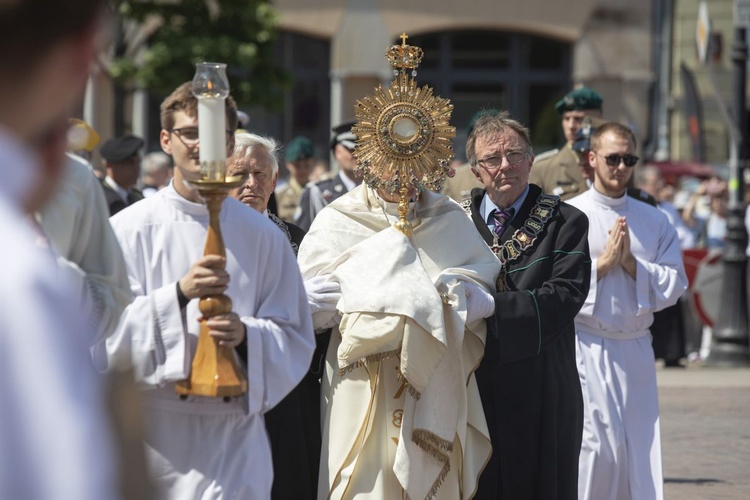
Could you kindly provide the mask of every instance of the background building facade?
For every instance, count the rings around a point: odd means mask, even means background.
[[[604,96],[604,117],[630,125],[639,139],[640,155],[646,158],[721,163],[728,157],[727,136],[705,68],[698,62],[695,35],[700,0],[530,0],[409,0],[274,0],[281,19],[275,57],[293,76],[281,111],[271,112],[258,108],[243,109],[251,115],[249,130],[278,138],[283,142],[300,133],[314,140],[318,157],[326,158],[331,126],[354,117],[354,102],[371,93],[375,85],[391,81],[393,74],[383,54],[389,45],[400,42],[402,32],[409,36],[407,41],[423,48],[426,55],[418,71],[417,82],[432,86],[438,95],[449,98],[455,106],[452,123],[457,127],[456,154],[462,158],[468,120],[480,107],[504,108],[530,127],[537,153],[558,146],[564,141],[554,103],[574,86],[584,84],[597,90]],[[716,78],[723,101],[731,102],[732,0],[709,0],[708,5],[714,29]],[[126,129],[147,138],[147,149],[158,149],[158,108],[161,98],[142,89],[127,98]],[[93,73],[83,112],[105,139],[114,133],[113,89],[110,80],[100,72]],[[698,107],[699,121],[691,119]]]

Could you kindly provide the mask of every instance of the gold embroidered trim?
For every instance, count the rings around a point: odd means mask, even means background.
[[[423,450],[441,462],[443,462],[443,467],[427,495],[426,500],[435,496],[437,491],[442,485],[444,481],[451,469],[449,457],[453,450],[453,443],[443,439],[428,431],[423,429],[415,429],[412,434],[412,441]]]
[[[387,359],[400,356],[401,348],[385,352],[372,354],[360,359],[359,359],[352,363],[339,368],[339,375],[342,376],[355,369],[369,364],[374,362],[378,362]]]

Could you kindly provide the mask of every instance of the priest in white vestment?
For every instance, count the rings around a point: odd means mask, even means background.
[[[473,373],[483,354],[485,330],[484,316],[490,314],[494,304],[480,302],[483,295],[472,291],[493,289],[500,265],[458,204],[446,197],[425,190],[409,204],[408,219],[415,228],[410,239],[391,226],[399,217],[396,203],[384,201],[388,196],[364,184],[331,203],[316,218],[300,248],[298,259],[308,291],[316,331],[333,327],[322,390],[323,444],[318,489],[319,499],[362,499],[429,498],[454,499],[472,498],[478,478],[492,451]]]
[[[90,363],[88,344],[95,334],[87,327],[85,311],[81,310],[76,284],[62,271],[32,215],[44,207],[59,186],[62,173],[68,114],[81,99],[89,67],[106,30],[104,0],[65,2],[46,0],[25,0],[21,2],[2,2],[0,9],[0,68],[0,229],[3,239],[0,250],[3,267],[0,289],[0,499],[52,499],[107,500],[119,498],[116,462],[100,379]]]
[[[654,357],[649,330],[655,312],[674,304],[685,291],[687,284],[677,233],[665,214],[657,208],[627,195],[627,185],[638,159],[634,154],[636,143],[632,130],[617,123],[608,123],[598,127],[591,138],[590,161],[596,172],[593,188],[567,202],[586,213],[589,219],[589,241],[592,266],[590,290],[585,303],[576,318],[577,360],[584,401],[584,428],[579,464],[579,499],[606,500],[646,500],[663,498],[663,488],[658,401]]]
[[[175,174],[172,184],[150,197],[119,212],[110,220],[122,248],[134,299],[126,309],[115,334],[102,343],[95,359],[104,367],[131,358],[136,377],[143,389],[146,424],[146,458],[150,476],[161,499],[268,499],[272,482],[271,452],[262,416],[299,383],[309,366],[315,344],[307,300],[295,257],[285,236],[268,218],[233,198],[225,199],[219,216],[226,252],[226,273],[222,268],[223,258],[216,255],[203,256],[209,219],[208,209],[186,180],[201,178],[198,154],[196,101],[189,82],[181,86],[162,103],[161,145],[165,152],[174,156]],[[182,400],[175,390],[175,383],[188,378],[197,342],[200,314],[197,300],[203,295],[226,293],[233,301],[233,312],[208,319],[211,335],[223,344],[246,351],[248,392],[225,403],[221,398],[189,396]],[[236,124],[235,102],[227,98],[227,124]],[[227,134],[230,144],[234,132]]]

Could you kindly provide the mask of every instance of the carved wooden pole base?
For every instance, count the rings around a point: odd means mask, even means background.
[[[192,362],[190,377],[177,383],[176,390],[181,395],[195,395],[227,398],[241,395],[249,390],[245,373],[239,365],[233,348],[219,345],[217,341],[211,337],[205,319],[221,314],[226,314],[232,311],[232,302],[230,297],[222,294],[206,296],[200,299],[199,308],[204,318],[201,324],[196,352]],[[226,181],[203,181],[195,183],[199,192],[206,202],[210,217],[210,222],[205,246],[204,255],[217,255],[226,256],[219,220],[221,205],[229,190],[239,184],[228,179]]]

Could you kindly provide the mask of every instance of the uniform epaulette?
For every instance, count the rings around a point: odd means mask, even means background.
[[[536,163],[542,160],[553,157],[554,156],[559,153],[560,150],[561,149],[557,148],[552,150],[544,152],[536,156],[535,155],[534,163]]]

